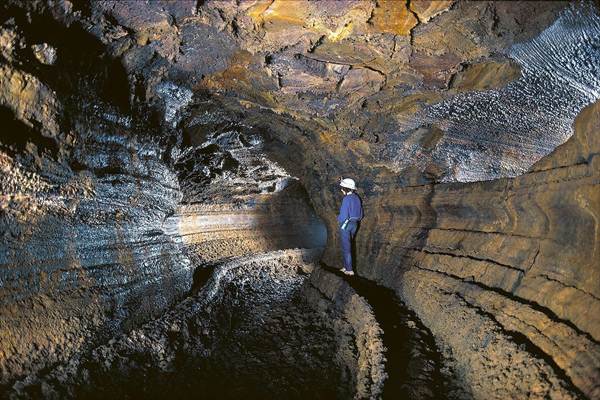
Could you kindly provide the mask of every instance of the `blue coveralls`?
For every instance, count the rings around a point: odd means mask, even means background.
[[[337,218],[340,228],[342,253],[343,257],[343,266],[348,271],[352,271],[352,254],[351,252],[352,242],[357,231],[358,223],[363,217],[363,211],[361,201],[358,195],[351,193],[344,196],[338,217]],[[344,223],[348,219],[349,221],[345,229],[341,229]]]

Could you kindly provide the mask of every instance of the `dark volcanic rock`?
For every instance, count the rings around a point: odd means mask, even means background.
[[[18,379],[27,388],[40,370],[85,356],[108,388],[128,371],[144,382],[158,364],[162,380],[174,361],[140,357],[124,345],[125,362],[110,358],[119,352],[103,341],[115,335],[125,342],[145,322],[159,315],[206,278],[205,264],[280,248],[324,246],[326,263],[339,265],[338,231],[334,216],[339,204],[338,177],[356,177],[367,213],[358,235],[357,273],[395,291],[431,331],[444,355],[458,398],[598,398],[600,335],[598,125],[600,19],[597,2],[337,1],[154,1],[150,2],[9,0],[0,5],[0,316],[0,384],[7,388]],[[219,325],[219,337],[163,326],[156,343],[137,336],[134,343],[173,349],[187,331],[203,350],[211,348],[204,341],[222,340],[228,352],[201,356],[222,365],[220,380],[230,368],[242,382],[256,384],[245,369],[260,369],[277,356],[264,343],[245,334],[263,315],[270,318],[263,328],[282,332],[295,343],[310,324],[325,337],[333,335],[321,317],[310,313],[303,303],[282,303],[271,314],[261,306],[238,321],[243,335],[226,337],[226,322],[205,313],[201,319]],[[302,368],[330,368],[331,362],[315,356],[335,351],[354,372],[327,377],[361,396],[379,392],[384,371],[368,357],[357,364],[329,342],[316,345]],[[313,277],[313,304],[333,322],[358,315],[338,308],[347,286],[317,272]],[[271,339],[289,370],[278,386],[287,384],[296,357],[302,359],[304,351]],[[374,326],[367,305],[357,299],[349,302],[367,316],[346,323],[344,332]],[[235,317],[240,279],[229,288],[232,299],[222,298]],[[261,349],[228,365],[223,357],[244,348]],[[327,224],[329,238],[313,207]],[[318,379],[312,371],[303,383]]]
[[[355,387],[357,367],[369,345],[378,344],[365,337],[355,321],[336,320],[310,307],[301,290],[313,268],[311,262],[318,253],[288,250],[233,260],[216,267],[212,277],[203,288],[162,317],[96,348],[84,357],[76,357],[47,373],[15,384],[19,394],[38,391],[45,396],[98,398],[115,397],[133,397],[162,398],[166,397],[195,398],[199,395],[223,398],[307,398],[349,398],[358,390],[357,398],[376,397],[377,392],[366,387]],[[349,353],[346,359],[340,357],[340,343],[352,347],[360,347],[359,356]],[[371,318],[371,335],[376,334],[376,325]],[[367,319],[368,315],[353,314],[353,318]]]
[[[0,384],[7,385],[15,379],[49,367],[160,314],[191,290],[193,279],[193,260],[198,262],[269,249],[288,248],[295,245],[324,246],[323,225],[306,204],[306,196],[300,189],[283,191],[294,181],[282,168],[274,169],[265,156],[234,149],[221,137],[215,137],[216,145],[181,149],[181,135],[173,130],[182,118],[182,110],[192,99],[192,92],[169,81],[156,84],[151,107],[139,101],[146,96],[129,95],[136,78],[127,75],[120,63],[107,54],[103,44],[80,28],[79,21],[68,27],[52,18],[52,12],[77,18],[68,11],[34,10],[29,18],[24,11],[7,4],[2,6],[16,17],[3,19],[1,33],[3,56],[0,75],[1,115],[8,131],[3,131],[0,154],[0,213],[0,317],[1,321]],[[178,206],[184,197],[193,202],[192,186],[201,191],[211,181],[212,199],[217,204],[216,192],[232,203],[229,207],[242,219],[229,224],[228,206],[216,207],[206,224],[194,222],[203,208],[181,210]],[[48,46],[36,47],[40,37],[33,23],[56,29],[47,39],[57,51],[56,60],[41,59],[38,50],[53,58]],[[234,195],[225,183],[212,182],[217,174],[241,187]],[[207,253],[200,256],[189,248],[205,242]],[[279,193],[279,206],[270,207],[269,195]],[[210,181],[194,180],[205,167]],[[203,153],[207,158],[193,157],[185,164],[185,155]],[[229,251],[219,252],[219,244],[230,241]],[[193,235],[211,225],[211,233],[202,231],[202,240]],[[295,205],[292,211],[281,204]],[[261,171],[249,171],[250,166]]]

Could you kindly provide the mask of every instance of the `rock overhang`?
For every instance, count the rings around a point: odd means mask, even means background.
[[[379,164],[397,173],[410,175],[414,169],[425,179],[452,181],[486,180],[518,173],[548,149],[534,149],[528,154],[511,155],[515,146],[506,142],[498,160],[479,171],[471,171],[475,167],[464,160],[467,155],[489,158],[491,154],[478,152],[486,138],[509,127],[511,121],[504,121],[488,132],[463,136],[457,147],[450,144],[458,140],[452,126],[452,117],[444,109],[468,104],[478,92],[500,90],[513,82],[522,81],[523,65],[516,65],[513,43],[532,41],[564,12],[566,4],[540,2],[504,4],[500,3],[424,2],[328,2],[317,5],[300,1],[244,2],[237,6],[227,2],[153,2],[142,8],[123,3],[99,1],[87,4],[66,2],[47,6],[48,13],[62,21],[82,26],[102,42],[111,56],[119,59],[129,76],[130,101],[160,101],[160,94],[169,82],[212,97],[217,108],[225,107],[239,118],[257,118],[268,109],[303,130],[316,130],[319,137],[336,136],[343,142],[355,142],[349,152],[355,159],[367,155],[365,164]],[[421,126],[432,126],[445,132],[440,142],[416,139],[412,132]],[[485,108],[477,112],[493,120],[493,111]],[[398,26],[391,25],[390,13],[397,16]],[[460,122],[469,116],[463,112],[454,117]],[[281,123],[277,117],[269,125]],[[514,130],[519,134],[529,127]],[[295,138],[285,139],[290,144]]]
[[[146,94],[151,98],[161,87],[160,81],[173,81],[198,93],[208,94],[216,105],[245,120],[258,119],[268,110],[277,115],[264,124],[263,134],[280,136],[278,124],[293,124],[301,131],[315,131],[314,138],[332,137],[352,145],[330,150],[345,162],[354,157],[366,169],[375,163],[399,175],[416,176],[420,181],[479,181],[520,174],[570,136],[573,117],[590,99],[575,94],[565,79],[546,78],[557,83],[551,91],[538,80],[568,57],[577,68],[593,68],[593,46],[579,54],[571,45],[579,38],[596,36],[593,5],[567,6],[563,3],[529,2],[525,3],[399,2],[328,2],[320,4],[276,1],[242,2],[238,7],[227,2],[181,3],[156,2],[138,11],[125,3],[92,2],[86,24],[123,59],[130,75],[137,74],[138,84],[146,85]],[[548,100],[532,105],[527,99],[535,93],[548,93]],[[563,118],[550,129],[544,129],[558,113]],[[291,134],[285,143],[303,144]],[[124,31],[122,35],[106,35],[114,31]],[[561,105],[560,98],[571,104],[567,107]],[[140,55],[154,53],[149,59]]]

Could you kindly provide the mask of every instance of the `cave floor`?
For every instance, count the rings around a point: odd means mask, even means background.
[[[371,342],[360,345],[355,329],[340,317],[320,310],[304,298],[303,291],[314,268],[322,268],[336,273],[326,266],[300,260],[291,256],[298,250],[287,250],[231,259],[223,263],[200,267],[196,274],[195,287],[189,296],[161,317],[76,357],[69,362],[42,373],[34,379],[18,382],[19,391],[33,397],[78,398],[195,398],[202,397],[232,399],[243,398],[356,398],[357,374],[361,361],[361,346],[372,346]],[[386,379],[383,389],[383,398],[406,398],[421,399],[446,398],[451,390],[441,368],[442,361],[431,335],[415,316],[398,300],[393,292],[363,278],[353,277],[343,282],[369,303],[384,333]]]
[[[356,293],[368,301],[383,332],[383,342],[386,348],[386,360],[385,367],[388,377],[385,382],[383,393],[383,398],[396,399],[429,399],[460,398],[460,390],[452,385],[451,372],[444,363],[443,356],[438,350],[431,332],[427,329],[412,311],[407,308],[392,290],[381,286],[372,281],[356,276],[344,278]],[[321,267],[343,277],[345,276],[337,270],[321,262]]]

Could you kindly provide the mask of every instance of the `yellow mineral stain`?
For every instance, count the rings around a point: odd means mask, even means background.
[[[352,22],[347,23],[347,24],[340,26],[337,30],[333,31],[329,31],[327,38],[331,41],[335,42],[343,39],[347,37],[351,34],[353,29],[352,26]]]
[[[426,1],[428,0],[414,0],[410,2],[410,9],[418,16],[420,21],[424,23],[428,22],[430,19],[447,10],[451,7],[454,2],[453,0],[444,1],[442,0]]]
[[[406,7],[406,3],[404,1],[392,0],[378,0],[377,5],[374,9],[372,18],[370,21],[376,31],[385,32],[399,35],[408,36],[412,28],[416,26],[418,22],[417,20],[410,10]]]
[[[277,22],[289,25],[304,25],[306,18],[307,2],[303,0],[274,0],[270,1],[262,1],[248,9],[248,14],[257,25],[261,26],[268,22],[277,23]]]
[[[360,17],[361,9],[360,4],[350,9],[348,13],[341,19],[341,23],[334,29],[324,21],[311,15],[311,7],[314,8],[316,3],[311,3],[304,0],[269,0],[267,1],[260,1],[248,9],[247,13],[252,19],[257,26],[264,27],[267,25],[281,29],[294,26],[300,26],[312,32],[325,35],[329,41],[336,42],[348,37],[353,31],[353,21]]]
[[[274,0],[264,0],[258,2],[247,10],[247,13],[256,24],[262,24],[263,20],[262,14],[270,7]]]
[[[408,114],[412,114],[420,111],[425,104],[431,104],[441,100],[443,96],[436,92],[424,92],[406,96],[399,101],[389,109],[395,113],[402,114],[406,113]]]
[[[249,76],[250,74],[249,67],[252,62],[252,54],[245,50],[240,50],[231,56],[228,68],[224,70],[211,75],[205,78],[202,84],[208,88],[217,89],[224,89],[238,87],[241,83],[249,84]]]
[[[335,142],[336,138],[336,137],[335,133],[330,132],[326,131],[324,131],[320,133],[319,136],[320,141],[324,143],[325,144],[332,144]]]
[[[470,65],[463,71],[456,74],[452,83],[452,88],[460,91],[485,90],[502,87],[513,81],[518,79],[521,75],[520,68],[518,64],[509,61],[503,62],[491,61]]]

